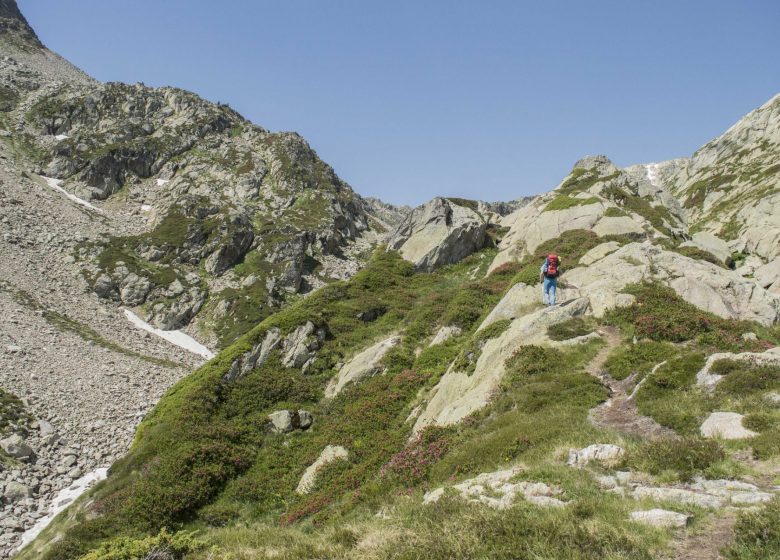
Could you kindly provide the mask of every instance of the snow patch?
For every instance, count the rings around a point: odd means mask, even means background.
[[[660,187],[659,170],[660,165],[657,163],[644,164],[646,172],[647,177],[651,184],[656,187]]]
[[[135,326],[162,338],[175,345],[195,354],[197,354],[207,359],[213,358],[216,355],[206,347],[185,333],[179,330],[162,330],[154,327],[136,315],[128,309],[124,309],[125,316]]]
[[[61,187],[62,180],[41,176],[50,188],[64,195],[73,202],[97,212],[102,212],[101,210],[88,202],[73,195]]]
[[[156,179],[156,182],[157,186],[163,186],[169,182],[169,180],[161,179]]]
[[[22,534],[19,546],[17,550],[21,550],[25,546],[31,542],[47,527],[54,518],[78,498],[88,489],[96,483],[106,478],[108,470],[108,468],[99,468],[76,480],[72,484],[58,493],[52,502],[50,509],[47,515],[41,518],[29,529]]]
[[[141,206],[142,211],[148,212],[152,210],[152,206],[150,205],[145,204]]]
[[[65,140],[70,138],[68,135],[64,134],[60,134],[55,136],[55,139],[59,141]]]

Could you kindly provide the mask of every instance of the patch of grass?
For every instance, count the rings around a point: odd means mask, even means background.
[[[604,217],[623,217],[628,215],[626,212],[617,207],[612,206],[607,208],[604,214]]]
[[[611,377],[617,380],[622,380],[635,373],[640,379],[649,373],[658,364],[675,356],[678,352],[674,345],[662,342],[643,340],[635,344],[625,344],[618,347],[608,356],[605,367]]]
[[[780,498],[776,498],[756,511],[749,511],[741,513],[735,528],[735,541],[723,551],[724,557],[729,560],[764,560],[772,558],[780,558],[780,518]]]
[[[594,324],[586,319],[581,317],[575,317],[566,321],[549,326],[547,330],[547,334],[551,340],[558,341],[568,340],[591,333],[594,329]]]
[[[562,194],[557,196],[546,205],[543,212],[565,210],[570,208],[598,203],[601,201],[596,197],[582,198],[577,198]]]
[[[714,465],[725,460],[726,456],[723,448],[717,441],[704,439],[699,437],[688,437],[677,439],[662,439],[645,441],[634,447],[629,449],[624,460],[625,467],[656,475],[660,475],[671,470],[683,481],[690,481],[697,475],[702,475]]]
[[[693,259],[709,262],[723,268],[729,268],[728,263],[725,263],[708,251],[697,247],[687,246],[674,246],[672,250],[680,254]]]
[[[645,283],[627,286],[623,292],[635,295],[636,301],[631,306],[615,309],[607,313],[605,320],[639,337],[659,341],[678,342],[695,341],[704,346],[723,351],[743,351],[747,350],[762,351],[778,344],[779,332],[750,321],[740,321],[725,319],[700,309],[682,299],[670,288],[657,283]],[[754,341],[744,341],[741,335],[746,332],[755,332],[759,338]]]
[[[655,374],[644,383],[637,393],[636,402],[640,413],[651,417],[664,426],[671,428],[681,434],[697,434],[701,424],[713,407],[712,398],[694,385],[696,373],[705,365],[704,353],[689,352],[672,359],[658,369]]]
[[[20,399],[15,395],[0,388],[0,433],[5,433],[8,428],[13,425],[23,427],[27,425],[33,421],[33,417],[29,413]],[[0,451],[0,458],[2,454]]]

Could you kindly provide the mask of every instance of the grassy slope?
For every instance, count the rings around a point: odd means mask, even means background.
[[[493,403],[456,427],[430,429],[409,444],[410,424],[405,422],[420,390],[433,385],[452,361],[463,357],[465,350],[478,350],[481,338],[498,335],[505,324],[474,336],[476,325],[512,284],[537,270],[536,259],[503,267],[486,279],[476,280],[490,261],[491,249],[433,274],[417,274],[393,253],[377,253],[368,267],[349,282],[334,284],[266,320],[200,370],[174,387],[141,426],[131,453],[113,467],[111,478],[95,492],[89,516],[83,507],[64,538],[47,552],[45,559],[77,558],[103,541],[107,551],[125,542],[109,540],[157,534],[161,527],[202,530],[223,558],[334,558],[515,558],[519,550],[533,558],[650,558],[665,540],[665,532],[641,528],[625,520],[635,502],[600,490],[590,475],[562,465],[567,449],[596,442],[621,444],[630,449],[624,467],[641,469],[663,479],[685,479],[695,475],[721,476],[736,472],[728,457],[730,450],[692,436],[679,446],[658,447],[595,428],[587,421],[587,410],[606,398],[606,391],[582,368],[602,344],[598,341],[563,352],[535,347],[522,348],[507,364],[509,373]],[[661,369],[639,394],[641,411],[688,434],[692,431],[653,408],[653,391],[665,391],[664,399],[700,399],[688,372],[700,362],[699,353],[736,347],[745,331],[757,332],[756,349],[777,343],[778,332],[749,323],[726,321],[686,306],[665,288],[651,285],[630,288],[638,299],[637,307],[613,313],[605,321],[618,326],[628,342],[634,335],[645,339],[639,356],[618,347],[607,365],[617,376],[646,375],[662,355],[693,365],[673,370],[683,385],[664,385]],[[502,513],[447,499],[432,507],[421,506],[421,492],[444,483],[519,463],[526,467],[520,477],[558,484],[571,505],[562,510],[541,511],[524,503]],[[327,328],[329,336],[308,375],[282,368],[276,357],[231,386],[220,382],[224,372],[274,325],[286,333],[308,320]],[[402,332],[404,342],[384,358],[389,372],[350,388],[328,404],[320,400],[324,384],[336,372],[335,365],[390,332]],[[349,448],[350,459],[324,469],[312,494],[302,497],[292,492],[302,472],[328,443]],[[263,419],[271,410],[296,407],[314,412],[314,428],[284,436],[267,434]],[[569,255],[572,263],[595,242],[587,232],[570,232],[544,247]],[[459,324],[465,333],[443,345],[425,349],[426,341],[441,325]],[[594,321],[566,323],[549,334],[564,339],[596,328]],[[378,320],[366,324],[355,317],[361,311],[379,307],[388,309]],[[212,553],[193,543],[180,555],[206,559]],[[757,418],[774,434],[774,419]],[[108,551],[93,558],[113,558]]]

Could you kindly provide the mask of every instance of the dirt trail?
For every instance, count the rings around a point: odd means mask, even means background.
[[[677,437],[673,430],[662,426],[649,417],[640,415],[630,392],[635,386],[636,377],[632,375],[621,381],[615,380],[604,371],[603,367],[609,355],[621,343],[620,332],[614,327],[605,327],[599,330],[608,343],[591,361],[586,368],[588,373],[599,379],[610,391],[610,399],[590,410],[589,419],[594,425],[645,438]]]
[[[734,512],[728,512],[721,517],[714,518],[702,531],[692,534],[688,532],[683,533],[675,542],[670,552],[664,560],[722,560],[721,550],[730,545],[734,539],[734,528],[736,521],[736,516]]]

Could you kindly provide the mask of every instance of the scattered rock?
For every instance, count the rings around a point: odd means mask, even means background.
[[[515,483],[509,482],[521,472],[517,467],[505,470],[481,474],[476,477],[452,486],[451,489],[467,500],[484,504],[497,509],[505,509],[511,507],[517,496],[521,496],[526,500],[533,504],[545,507],[563,507],[566,503],[558,498],[562,491],[558,488],[539,482],[520,481]],[[424,494],[423,503],[428,504],[437,502],[446,492],[447,487],[441,487]]]
[[[33,496],[32,490],[27,485],[14,481],[10,481],[5,487],[3,494],[4,499],[8,502],[12,504]]]
[[[4,439],[0,440],[0,448],[8,455],[23,462],[32,462],[35,458],[35,454],[33,450],[24,440],[19,434],[14,434]]]
[[[713,412],[704,422],[701,426],[700,432],[703,437],[730,439],[741,439],[755,437],[757,433],[743,427],[742,422],[744,417],[740,414],[731,412]]]
[[[679,528],[686,527],[694,517],[691,515],[656,508],[649,510],[631,512],[630,517],[631,519],[651,526],[665,528]]]
[[[282,362],[285,367],[292,368],[303,368],[314,356],[314,354],[319,348],[326,335],[325,331],[322,327],[318,328],[310,321],[305,324],[298,327],[289,335],[287,336],[282,344]]]
[[[570,450],[567,464],[577,468],[581,468],[592,462],[597,462],[604,466],[613,466],[618,463],[625,453],[624,449],[616,445],[610,444],[594,444],[579,450]]]
[[[303,410],[294,411],[286,410],[279,410],[268,415],[271,425],[272,432],[283,434],[289,433],[296,429],[300,429],[304,430],[310,427],[313,422],[313,417],[310,412]]]

